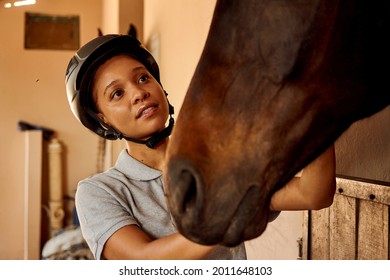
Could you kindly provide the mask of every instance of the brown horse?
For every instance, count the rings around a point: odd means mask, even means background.
[[[390,96],[388,86],[390,59],[390,46],[387,36],[390,32],[390,1],[348,0],[219,0],[217,4],[206,44],[179,114],[167,155],[166,185],[169,204],[180,232],[189,238],[200,243],[209,244],[219,243],[233,246],[242,241],[259,236],[265,229],[269,213],[269,202],[272,194],[287,183],[293,176],[326,149],[354,122],[380,111],[390,103]]]

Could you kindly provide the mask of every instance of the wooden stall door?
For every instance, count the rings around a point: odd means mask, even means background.
[[[390,259],[389,246],[389,224],[390,186],[380,184],[376,184],[340,178],[337,178],[337,188],[333,205],[328,208],[317,211],[306,211],[304,220],[303,259],[324,260],[385,260]]]

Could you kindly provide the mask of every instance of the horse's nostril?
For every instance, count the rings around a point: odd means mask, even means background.
[[[180,177],[181,185],[183,188],[183,195],[184,193],[182,204],[182,212],[184,213],[194,208],[196,204],[197,190],[197,186],[196,179],[193,175],[192,173],[187,170],[183,170],[181,173]]]
[[[179,230],[186,236],[196,228],[194,225],[198,225],[198,221],[203,210],[203,205],[204,195],[202,175],[198,171],[191,162],[184,160],[174,159],[169,162],[167,173],[167,186],[166,184],[167,199],[173,219],[174,219]]]

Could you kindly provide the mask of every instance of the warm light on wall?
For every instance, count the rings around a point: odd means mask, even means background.
[[[32,5],[36,4],[36,0],[26,0],[22,1],[16,1],[12,3],[10,2],[8,2],[4,4],[4,8],[11,8],[12,6],[16,7],[28,5]]]

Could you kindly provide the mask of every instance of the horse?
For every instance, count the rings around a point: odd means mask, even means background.
[[[167,165],[164,178],[168,203],[179,231],[189,239],[202,244],[220,244],[232,246],[261,235],[265,229],[270,215],[269,206],[271,195],[283,186],[303,168],[328,148],[352,123],[377,113],[390,104],[390,95],[387,88],[388,70],[390,63],[390,45],[386,35],[390,33],[390,2],[386,0],[371,1],[365,0],[219,0],[216,4],[209,32],[204,48],[180,110],[167,152]]]

